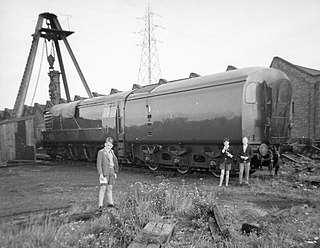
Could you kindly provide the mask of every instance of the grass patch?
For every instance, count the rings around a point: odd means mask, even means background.
[[[42,216],[40,217],[31,217],[29,222],[22,225],[4,224],[0,226],[0,247],[50,247],[52,242],[55,238],[56,233],[59,227],[56,221],[52,220],[49,216]]]

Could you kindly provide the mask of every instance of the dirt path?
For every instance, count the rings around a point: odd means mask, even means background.
[[[0,168],[0,217],[2,222],[18,215],[42,212],[48,210],[66,209],[77,202],[88,202],[97,200],[98,192],[98,180],[96,168],[91,166],[66,164],[58,164],[38,165],[24,165]],[[136,180],[145,181],[150,181],[153,177],[149,175],[140,174],[123,171],[120,176],[114,191],[120,190],[124,190],[127,186],[136,182]]]
[[[5,167],[0,167],[0,222],[5,222],[35,213],[41,213],[54,210],[66,210],[76,203],[87,202],[93,203],[97,201],[99,187],[97,173],[95,167],[87,165],[78,165],[67,163],[49,163],[46,165],[40,164]],[[182,179],[187,184],[195,186],[204,187],[210,190],[216,189],[219,180],[212,175],[207,173],[192,173],[183,175],[170,171],[151,172],[148,170],[135,169],[131,170],[127,168],[121,171],[114,190],[115,202],[117,202],[117,193],[125,192],[129,186],[137,182],[152,184],[160,183],[164,179],[169,179],[170,183],[179,185]],[[268,208],[279,205],[282,208],[298,204],[300,202],[289,201],[286,199],[276,199],[271,196],[257,196],[254,198],[249,194],[245,193],[234,200],[249,201],[266,208]],[[230,183],[231,187],[237,185],[237,178],[232,178]]]

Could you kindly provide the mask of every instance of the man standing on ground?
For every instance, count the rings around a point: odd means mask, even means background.
[[[113,186],[117,177],[117,173],[119,172],[119,167],[117,158],[114,153],[112,149],[113,145],[113,140],[111,137],[107,137],[105,144],[104,143],[105,147],[98,152],[97,161],[97,168],[99,176],[100,185],[99,198],[99,210],[102,210],[104,199],[105,193],[107,189],[108,207],[114,207],[113,195],[112,194]]]
[[[239,164],[239,185],[242,186],[243,180],[243,172],[245,175],[244,180],[244,184],[249,185],[249,181],[250,163],[251,159],[253,156],[253,152],[251,147],[248,143],[248,139],[247,137],[243,137],[242,142],[243,144],[240,149],[239,154],[240,163]]]
[[[226,187],[228,187],[229,179],[229,172],[231,169],[231,168],[233,161],[233,149],[229,144],[229,138],[225,138],[223,142],[224,146],[221,152],[221,156],[220,169],[221,170],[219,187],[221,187],[223,183],[225,172],[226,174]]]

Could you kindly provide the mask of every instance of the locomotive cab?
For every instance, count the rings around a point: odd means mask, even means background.
[[[292,87],[286,75],[280,71],[270,68],[260,70],[260,71],[249,76],[246,81],[243,88],[242,121],[242,126],[243,136],[249,137],[250,142],[257,154],[259,153],[258,149],[259,145],[263,143],[267,144],[271,147],[287,142],[290,137],[290,128],[291,118],[290,111],[292,91]],[[252,167],[258,167],[260,163],[258,158],[255,155],[252,161]]]
[[[262,70],[249,76],[246,81],[243,88],[242,115],[242,136],[248,136],[251,144],[259,144],[263,143],[272,144],[279,144],[287,141],[289,137],[290,115],[290,109],[292,90],[292,86],[284,73],[273,69],[270,68]]]

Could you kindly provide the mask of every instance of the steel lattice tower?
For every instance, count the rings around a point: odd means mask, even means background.
[[[161,77],[161,72],[157,49],[157,41],[154,34],[154,30],[157,26],[153,25],[153,19],[154,13],[150,11],[150,6],[148,5],[144,19],[145,23],[145,27],[143,31],[143,41],[141,45],[142,47],[141,57],[139,69],[138,79],[137,83],[141,85],[151,84],[153,83],[157,83]]]

